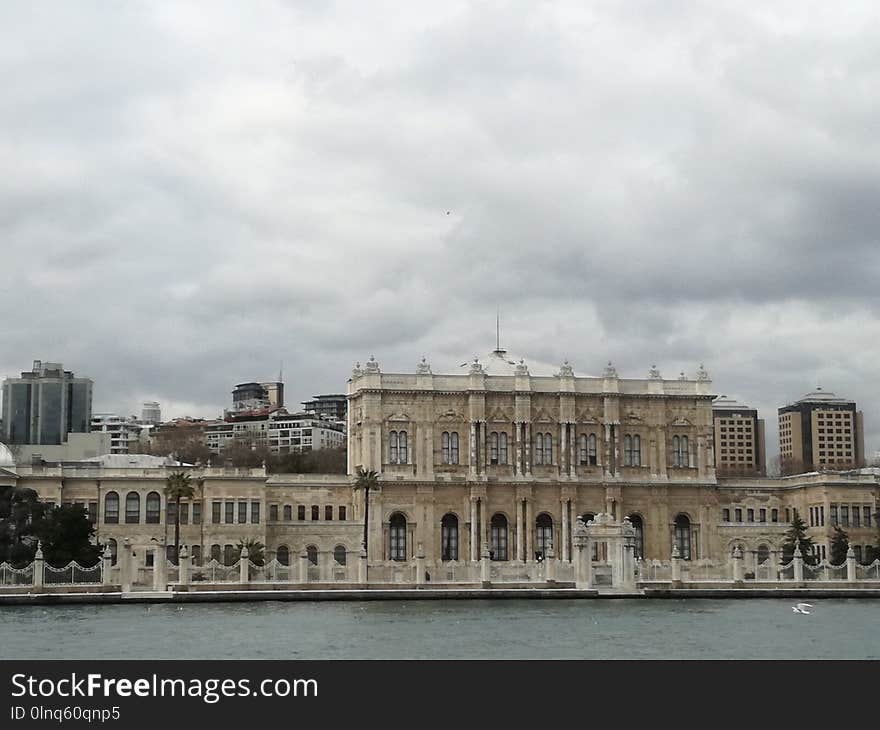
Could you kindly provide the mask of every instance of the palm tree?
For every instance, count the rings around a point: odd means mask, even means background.
[[[249,539],[239,541],[237,548],[240,557],[244,547],[248,549],[248,559],[257,566],[262,566],[265,561],[265,545],[255,538],[247,538]]]
[[[171,473],[166,479],[166,485],[164,491],[167,499],[173,500],[176,504],[175,519],[174,560],[177,561],[179,553],[180,533],[180,505],[181,499],[191,499],[194,494],[194,489],[189,474],[180,471]]]
[[[373,470],[366,471],[360,465],[357,469],[357,477],[356,486],[364,489],[364,537],[363,541],[364,549],[364,555],[367,556],[369,513],[369,493],[370,489],[378,486],[378,473]]]

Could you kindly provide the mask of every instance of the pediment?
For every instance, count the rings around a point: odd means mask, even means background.
[[[387,420],[390,422],[407,422],[411,420],[409,416],[405,413],[401,412],[389,416]]]
[[[501,422],[506,423],[512,421],[512,412],[506,411],[500,408],[494,408],[488,415],[486,420],[490,422]]]
[[[684,417],[677,417],[672,421],[671,426],[691,426],[693,425],[691,421]]]
[[[532,419],[532,423],[556,423],[556,419],[551,416],[544,408],[539,408],[535,410]]]
[[[465,420],[464,415],[455,411],[450,409],[438,415],[436,420],[439,422],[460,422]]]

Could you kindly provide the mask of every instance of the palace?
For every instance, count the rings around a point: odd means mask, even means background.
[[[374,358],[354,369],[347,390],[348,475],[272,475],[260,469],[186,467],[197,485],[195,497],[181,503],[181,542],[199,565],[211,558],[229,564],[236,561],[235,545],[255,539],[282,565],[306,559],[317,581],[356,580],[364,533],[365,495],[355,482],[359,468],[378,472],[378,486],[370,490],[367,558],[371,579],[392,576],[395,567],[421,559],[429,574],[440,575],[444,565],[472,565],[483,558],[512,565],[538,564],[551,555],[564,563],[573,561],[577,519],[589,521],[602,512],[617,524],[627,519],[635,531],[635,558],[669,561],[674,545],[684,561],[726,561],[737,546],[758,565],[779,549],[794,514],[804,518],[820,558],[828,557],[834,524],[843,526],[860,561],[870,562],[880,496],[880,469],[829,470],[775,478],[762,477],[757,469],[735,473],[716,468],[716,440],[724,418],[714,411],[710,376],[701,366],[693,378],[664,379],[653,366],[645,379],[621,378],[610,364],[600,376],[580,377],[567,362],[554,373],[537,373],[499,348],[455,374],[434,374],[424,358],[413,373],[383,373]],[[99,540],[115,553],[123,539],[136,546],[173,542],[174,514],[163,493],[166,476],[179,468],[154,457],[132,457],[127,462],[16,466],[9,457],[0,466],[0,486],[33,487],[45,501],[83,504],[92,516]],[[151,550],[135,550],[149,566]]]

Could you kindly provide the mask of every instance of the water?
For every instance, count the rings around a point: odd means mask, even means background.
[[[0,608],[0,659],[423,659],[623,659],[698,659],[721,658],[758,659],[880,659],[880,601],[844,599],[811,599],[814,611],[808,616],[794,614],[791,599],[554,600],[367,601],[363,602],[281,602],[181,605],[127,605]]]

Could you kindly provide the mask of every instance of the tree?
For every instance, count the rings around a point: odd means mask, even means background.
[[[261,566],[265,564],[265,545],[254,538],[248,538],[247,540],[239,541],[237,548],[240,560],[243,549],[246,547],[248,551],[248,558],[254,565]]]
[[[174,551],[173,556],[176,563],[179,554],[180,538],[180,505],[181,499],[191,499],[194,494],[194,489],[189,474],[179,471],[175,471],[166,478],[166,484],[164,490],[167,500],[173,500],[176,506],[174,525],[175,529],[174,540]]]
[[[876,529],[875,542],[871,555],[866,556],[866,559],[871,559],[867,562],[873,562],[873,560],[880,560],[880,509],[878,512],[873,515],[875,528]]]
[[[841,565],[845,563],[849,546],[849,541],[848,534],[839,526],[835,526],[830,546],[831,550],[830,562],[834,565]]]
[[[791,523],[791,528],[786,532],[782,546],[783,562],[787,563],[792,560],[796,544],[798,545],[805,562],[812,565],[813,547],[813,543],[812,539],[806,536],[806,524],[796,512]]]
[[[369,505],[369,490],[378,486],[378,473],[373,470],[366,471],[362,466],[358,466],[356,486],[360,488],[364,489],[364,532],[363,547],[365,556],[367,555],[368,545]]]
[[[61,567],[73,561],[85,566],[95,565],[101,559],[102,547],[94,543],[95,528],[89,520],[88,513],[82,505],[53,506],[41,524],[38,532],[45,560],[50,564]]]

